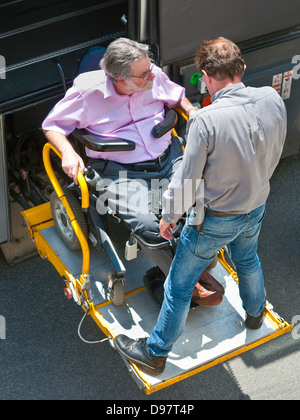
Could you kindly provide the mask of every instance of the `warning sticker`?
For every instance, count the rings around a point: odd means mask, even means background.
[[[292,81],[293,75],[293,69],[292,71],[288,71],[284,73],[283,79],[282,90],[282,96],[281,94],[283,100],[290,98]]]
[[[283,75],[281,74],[276,74],[278,75],[274,75],[273,78],[272,87],[278,92],[279,96],[281,92],[282,80]]]

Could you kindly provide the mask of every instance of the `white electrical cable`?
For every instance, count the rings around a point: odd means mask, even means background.
[[[80,322],[78,328],[78,335],[79,337],[84,343],[89,344],[97,344],[102,343],[109,340],[108,339],[108,338],[103,339],[98,341],[88,341],[86,340],[82,337],[80,332],[82,324],[84,320],[88,313],[86,312]]]

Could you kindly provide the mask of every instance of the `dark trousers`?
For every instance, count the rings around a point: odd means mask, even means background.
[[[91,159],[88,164],[92,166],[102,177],[102,183],[98,189],[99,193],[99,197],[97,201],[97,209],[99,213],[105,214],[108,212],[117,214],[122,219],[132,232],[135,232],[147,241],[152,239],[154,242],[162,240],[159,233],[159,213],[161,209],[163,192],[167,189],[170,180],[182,161],[182,144],[180,138],[174,137],[168,151],[168,155],[162,163],[151,163],[147,165],[122,164],[111,161]],[[169,249],[150,249],[140,244],[141,248],[162,271],[167,276],[173,257],[173,252]]]

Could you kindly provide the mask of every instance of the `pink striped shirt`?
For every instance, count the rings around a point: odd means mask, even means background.
[[[171,142],[170,132],[158,139],[154,138],[151,133],[154,126],[164,119],[164,106],[174,107],[185,95],[185,89],[171,81],[165,73],[159,68],[154,65],[153,72],[155,76],[152,90],[146,92],[136,93],[130,96],[117,94],[112,83],[102,70],[84,73],[76,78],[73,85],[67,92],[64,98],[56,104],[42,124],[43,129],[57,131],[67,136],[76,128],[86,128],[91,134],[104,136],[108,139],[120,138],[134,141],[136,145],[135,150],[124,152],[97,152],[86,149],[87,156],[93,158],[100,158],[122,163],[132,163],[155,159],[165,151]]]

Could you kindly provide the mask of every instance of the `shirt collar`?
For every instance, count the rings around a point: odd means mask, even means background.
[[[112,96],[116,94],[116,92],[113,83],[110,78],[107,74],[105,74],[106,82],[105,86],[104,97],[105,99]]]
[[[213,102],[218,99],[225,94],[229,92],[232,93],[237,91],[245,87],[244,83],[240,82],[226,87],[218,91],[212,96],[211,101],[212,102]]]

